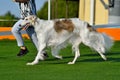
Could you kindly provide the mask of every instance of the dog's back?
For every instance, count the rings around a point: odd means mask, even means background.
[[[59,20],[55,21],[54,27],[55,31],[59,33],[63,30],[65,30],[69,32],[73,32],[74,29],[74,25],[71,20],[67,19],[63,19],[65,20]]]

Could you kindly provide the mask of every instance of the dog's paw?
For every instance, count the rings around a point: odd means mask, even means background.
[[[103,60],[107,61],[106,60],[108,59],[104,56],[102,56]]]
[[[61,60],[63,59],[62,56],[57,55],[57,56],[54,57]]]
[[[25,64],[27,65],[35,65],[39,63],[37,62],[32,62],[30,63]]]
[[[74,62],[68,62],[68,64],[74,64]]]
[[[32,63],[28,63],[25,65],[35,65]]]
[[[102,56],[101,54],[102,59],[106,61],[107,60],[106,56],[102,54]]]

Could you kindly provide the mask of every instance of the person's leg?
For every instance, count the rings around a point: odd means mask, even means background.
[[[21,19],[19,21],[14,24],[14,26],[13,26],[11,31],[16,39],[17,43],[17,45],[21,48],[19,54],[18,52],[17,56],[21,56],[27,53],[28,51],[24,44],[24,43],[20,30],[21,32],[22,27],[18,26],[24,21]]]
[[[33,43],[38,51],[39,51],[39,48],[37,36],[35,30],[34,32],[34,28],[35,27],[31,26],[27,28],[26,31],[28,34]],[[48,57],[47,53],[45,52],[47,51],[42,51],[42,53],[44,56],[44,58]]]
[[[31,26],[27,28],[26,31],[31,40],[35,46],[38,51],[38,46],[39,48],[38,43],[38,42],[36,34],[34,30],[34,27]]]
[[[22,21],[23,20],[18,20],[20,21],[16,22],[12,28],[12,30],[11,30],[13,34],[17,41],[17,45],[20,46],[24,46],[24,44],[21,33],[20,30],[21,32],[22,27],[19,26]]]

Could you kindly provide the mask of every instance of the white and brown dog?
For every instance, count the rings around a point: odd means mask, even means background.
[[[113,44],[113,42],[111,38],[105,34],[97,32],[95,29],[86,22],[84,21],[82,21],[78,18],[63,19],[49,20],[42,20],[37,17],[33,15],[30,15],[24,19],[24,23],[21,24],[21,26],[25,26],[29,24],[29,25],[33,25],[35,29],[37,35],[39,47],[39,50],[36,57],[34,61],[30,63],[27,63],[27,65],[33,65],[38,64],[39,60],[44,60],[44,57],[42,53],[41,52],[48,46],[52,47],[51,48],[52,54],[54,57],[62,59],[62,56],[59,56],[59,50],[62,48],[66,47],[68,43],[72,45],[72,49],[74,53],[75,51],[75,56],[73,60],[67,64],[74,64],[77,59],[80,55],[79,46],[81,42],[87,46],[88,46],[98,52],[103,59],[106,60],[106,58],[104,54],[108,49],[110,49]]]

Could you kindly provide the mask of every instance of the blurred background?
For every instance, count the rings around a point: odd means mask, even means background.
[[[120,40],[120,9],[120,0],[35,0],[36,4],[37,11],[37,15],[39,18],[47,20],[47,19],[70,18],[75,18],[75,17],[87,22],[91,25],[92,25],[96,28],[101,32],[105,32],[106,33],[114,38],[114,40]],[[0,3],[0,26],[1,30],[6,30],[2,28],[5,27],[12,27],[16,21],[20,18],[20,14],[18,6],[18,3],[16,3],[11,0],[1,0]],[[1,35],[1,31],[0,33]]]

